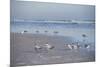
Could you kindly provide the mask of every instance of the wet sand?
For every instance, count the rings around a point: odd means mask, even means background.
[[[90,62],[95,61],[95,53],[94,48],[92,45],[89,49],[83,48],[77,49],[73,49],[71,50],[65,47],[64,44],[70,43],[74,42],[74,38],[72,37],[56,36],[58,35],[52,36],[45,35],[39,34],[31,34],[23,33],[25,34],[17,33],[11,33],[11,37],[10,35],[11,39],[11,67],[22,66],[38,65],[51,64],[65,63],[69,63],[84,62]],[[54,49],[48,50],[44,48],[38,51],[37,52],[34,48],[36,42],[39,46],[45,46],[43,45],[47,43],[47,42],[51,45],[55,47]]]

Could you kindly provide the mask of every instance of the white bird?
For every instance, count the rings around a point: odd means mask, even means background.
[[[77,44],[66,44],[65,46],[69,48],[70,49],[78,49],[80,46]]]
[[[69,49],[73,49],[73,46],[69,44],[67,45]]]
[[[39,45],[35,44],[34,47],[35,51],[38,51],[43,48]]]
[[[52,49],[55,47],[53,46],[52,46],[47,43],[45,45],[46,49],[49,49],[47,50]]]
[[[35,45],[36,50],[37,49],[41,49],[41,46],[37,45]]]

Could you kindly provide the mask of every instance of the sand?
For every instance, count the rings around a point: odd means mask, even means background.
[[[69,63],[84,62],[90,62],[95,61],[95,51],[93,46],[91,46],[88,50],[87,48],[73,49],[71,50],[65,47],[64,44],[70,43],[74,42],[74,38],[72,37],[67,37],[69,36],[63,37],[65,36],[60,36],[54,35],[56,36],[51,36],[39,34],[35,34],[23,33],[25,34],[17,33],[11,33],[11,44],[10,42],[11,48],[11,67],[22,66],[38,65],[51,64],[65,63]],[[40,46],[44,47],[44,44],[48,43],[53,46],[54,46],[54,48],[50,50],[48,50],[45,48],[41,49],[37,51],[34,48],[36,42],[39,46]]]

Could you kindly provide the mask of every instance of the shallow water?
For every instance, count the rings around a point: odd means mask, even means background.
[[[11,32],[15,32],[19,33],[25,30],[29,31],[27,33],[39,34],[52,35],[66,36],[70,36],[75,38],[75,41],[83,41],[85,39],[86,42],[95,42],[95,23],[54,23],[40,22],[11,22]],[[83,34],[87,35],[85,36],[87,37],[82,37]],[[54,33],[54,31],[58,32],[59,33]],[[38,33],[35,31],[40,31]]]

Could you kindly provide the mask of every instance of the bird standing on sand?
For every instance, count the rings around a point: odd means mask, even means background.
[[[73,49],[73,46],[69,44],[67,44],[67,45],[69,49]]]
[[[72,43],[75,50],[76,49],[82,48],[81,47],[78,42],[74,42],[76,43]]]
[[[35,43],[34,47],[35,49],[35,51],[38,51],[43,48]]]
[[[64,46],[72,50],[73,49],[77,49],[81,47],[77,44],[71,43],[73,44],[67,44]]]
[[[89,44],[85,44],[84,47],[86,48],[90,48],[90,45]]]
[[[48,51],[49,50],[54,48],[54,46],[52,46],[47,43],[46,42],[45,47]]]

